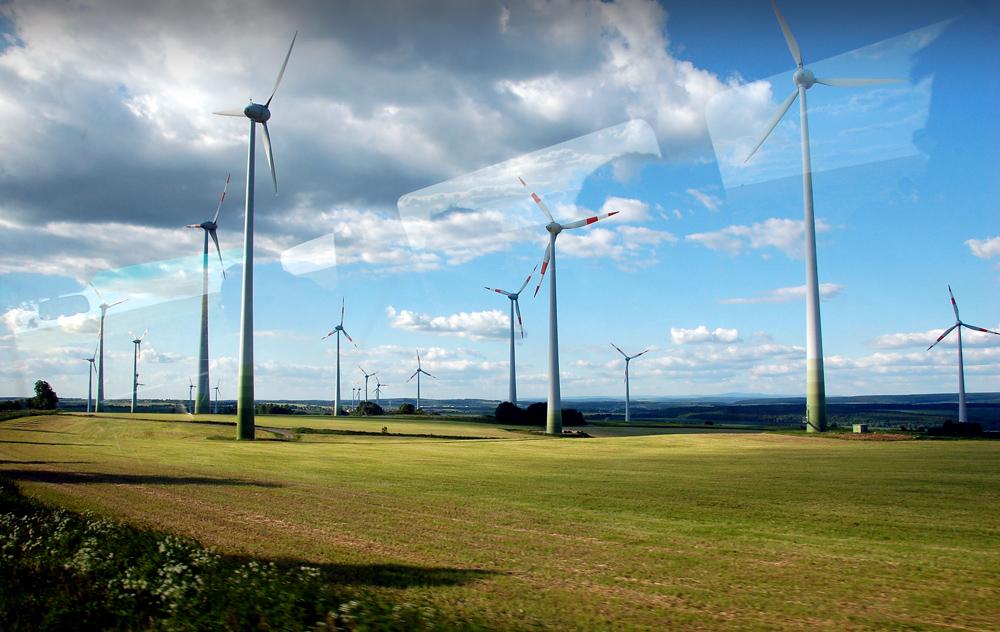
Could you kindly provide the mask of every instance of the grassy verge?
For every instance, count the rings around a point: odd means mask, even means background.
[[[220,554],[201,546],[197,541],[98,517],[52,508],[22,495],[14,483],[0,477],[0,629],[5,630],[374,630],[427,630],[474,629],[440,621],[431,608],[410,603],[395,604],[383,598],[360,595],[334,583],[330,573],[317,566],[288,563],[283,564]]]

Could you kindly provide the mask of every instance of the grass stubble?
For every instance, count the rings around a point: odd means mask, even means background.
[[[386,425],[390,433],[479,437],[477,441],[421,437],[302,434],[297,441],[208,441],[233,433],[227,426],[169,422],[170,416],[135,420],[126,416],[63,415],[12,420],[0,424],[0,472],[17,481],[24,491],[73,510],[85,510],[190,537],[221,552],[320,566],[398,601],[429,603],[447,618],[484,620],[497,629],[610,630],[1000,629],[1000,441],[855,442],[800,435],[750,434],[693,434],[564,440],[529,437],[486,425],[393,419],[269,418],[267,426],[372,431]]]

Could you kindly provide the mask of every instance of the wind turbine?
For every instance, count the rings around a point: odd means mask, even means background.
[[[626,394],[625,421],[630,422],[630,405],[629,382],[629,376],[628,369],[630,360],[638,357],[649,351],[649,349],[632,356],[625,354],[622,350],[612,343],[612,345],[619,353],[625,357],[625,378],[624,378]]]
[[[380,399],[381,387],[387,385],[380,382],[376,376],[376,387],[375,391],[376,395],[376,402],[380,407]]]
[[[546,269],[551,266],[549,306],[550,311],[549,330],[549,347],[548,351],[549,369],[546,434],[562,434],[561,395],[559,377],[558,336],[556,286],[556,260],[555,245],[557,236],[561,231],[586,226],[616,214],[617,211],[599,215],[564,224],[557,223],[540,197],[531,190],[522,178],[518,179],[527,188],[532,198],[550,221],[545,227],[549,234],[549,242],[542,262],[539,281],[534,294],[536,296],[546,273]]]
[[[417,410],[421,410],[421,405],[420,401],[421,397],[420,392],[420,374],[425,374],[432,378],[436,379],[436,377],[423,370],[422,371],[420,358],[419,354],[419,350],[417,350],[418,369],[410,377],[407,381],[407,383],[415,377],[417,378]]]
[[[88,390],[87,411],[89,414],[92,410],[93,390],[92,391],[93,383],[93,375],[95,371],[95,364],[98,351],[96,346],[95,350],[91,357],[83,359],[89,362],[88,381]]]
[[[359,368],[365,376],[365,401],[368,401],[368,381],[370,377],[377,375],[378,371],[371,374],[368,374],[359,364]]]
[[[773,8],[798,69],[793,76],[795,88],[780,106],[769,122],[763,134],[744,162],[749,160],[789,109],[796,98],[800,98],[800,117],[803,175],[804,215],[806,274],[807,362],[807,423],[809,432],[824,432],[827,427],[824,366],[820,314],[820,302],[816,248],[810,149],[807,114],[806,91],[816,83],[837,87],[853,87],[907,81],[902,79],[866,78],[818,78],[808,69],[804,67],[798,44],[776,4],[771,0]]]
[[[218,415],[218,402],[221,380],[219,380],[216,387],[214,387],[215,395],[215,399],[214,414]]]
[[[203,265],[203,285],[199,366],[198,396],[195,405],[195,414],[207,414],[211,398],[209,374],[208,327],[208,277],[209,237],[214,243],[218,252],[223,277],[226,277],[225,269],[217,236],[217,221],[231,176],[231,172],[227,179],[214,219],[199,224],[187,225],[188,228],[200,228],[205,231],[204,240]]]
[[[262,105],[251,102],[246,108],[214,112],[226,116],[244,116],[250,119],[245,216],[242,305],[237,405],[237,440],[253,440],[255,434],[254,407],[253,336],[253,223],[255,168],[255,134],[257,122],[262,125],[264,146],[277,198],[277,186],[267,122],[271,115],[269,106],[281,80],[297,36],[297,30],[267,101]]]
[[[956,320],[954,325],[941,334],[933,344],[927,349],[929,350],[954,330],[957,330],[958,340],[959,372],[959,423],[967,423],[967,418],[966,399],[964,377],[964,366],[961,329],[963,327],[976,331],[1000,335],[1000,333],[967,324],[960,320],[958,307],[949,284],[948,289]]]
[[[538,266],[536,265],[531,272],[518,291],[513,293],[504,290],[487,287],[485,289],[507,296],[510,301],[510,359],[509,382],[509,392],[508,401],[516,406],[517,404],[516,391],[514,317],[516,308],[517,322],[521,329],[521,336],[524,337],[523,326],[518,301],[519,295],[527,285]]]
[[[189,414],[193,414],[193,398],[192,394],[194,387],[194,385],[189,376]]]
[[[98,390],[97,397],[95,404],[95,412],[101,412],[104,395],[104,366],[103,362],[104,356],[104,330],[105,316],[108,309],[131,299],[126,298],[111,304],[106,303],[94,285],[90,283],[91,288],[94,290],[101,302],[100,308],[101,312],[100,321],[99,344]]]
[[[141,336],[137,337],[129,330],[129,334],[133,337],[134,349],[133,391],[130,413],[135,413],[137,406],[137,391],[139,374],[138,373],[138,360],[140,356],[140,349],[142,340],[148,331],[148,327]]]
[[[343,333],[352,344],[357,348],[356,344],[343,327],[345,303],[342,297],[342,311],[340,324],[333,328],[335,329],[321,339],[325,339],[337,333],[336,387],[335,404],[334,416],[339,416],[341,407],[340,344],[340,334]],[[352,396],[352,405],[353,403],[353,394]]]

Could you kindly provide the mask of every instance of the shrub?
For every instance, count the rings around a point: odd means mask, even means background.
[[[526,412],[511,402],[502,402],[496,407],[495,415],[496,423],[508,425],[527,425]]]
[[[407,403],[402,403],[397,410],[397,414],[414,414],[416,410],[413,404]]]
[[[35,397],[31,399],[31,407],[38,410],[55,410],[59,399],[56,394],[47,381],[39,380],[34,384]]]
[[[377,404],[369,401],[361,401],[352,413],[352,416],[379,416],[384,414],[384,410]]]

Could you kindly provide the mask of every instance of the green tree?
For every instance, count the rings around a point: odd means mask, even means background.
[[[55,410],[58,402],[58,397],[47,381],[39,380],[35,383],[34,388],[36,395],[31,401],[31,407],[40,410]]]
[[[397,411],[398,414],[412,414],[415,412],[415,408],[413,404],[403,402],[399,407]]]
[[[526,425],[526,415],[525,411],[514,404],[510,402],[500,402],[495,411],[495,419],[498,424],[513,425]]]
[[[376,416],[383,415],[384,411],[378,404],[368,401],[362,401],[351,414],[354,416]]]

